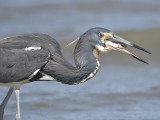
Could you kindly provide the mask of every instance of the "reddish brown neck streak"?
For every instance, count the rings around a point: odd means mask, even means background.
[[[99,51],[96,49],[94,49],[93,52],[93,54],[96,58],[97,60],[99,57]]]

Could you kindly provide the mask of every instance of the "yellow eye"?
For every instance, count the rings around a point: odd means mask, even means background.
[[[103,37],[105,35],[103,33],[99,33],[99,37]]]

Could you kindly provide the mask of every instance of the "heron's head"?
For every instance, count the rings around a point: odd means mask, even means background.
[[[126,50],[127,46],[130,46],[136,48],[145,52],[151,54],[150,52],[141,47],[126,40],[114,34],[114,33],[107,29],[101,28],[93,28],[89,30],[83,35],[92,43],[92,45],[100,52],[106,52],[110,50],[120,51],[125,53],[137,59],[142,62],[146,63],[147,65],[147,62],[141,59],[132,53]]]

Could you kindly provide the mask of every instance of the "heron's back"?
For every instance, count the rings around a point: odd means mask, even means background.
[[[27,79],[31,79],[30,77],[34,74],[38,73],[39,70],[47,63],[50,58],[51,55],[58,54],[61,56],[62,55],[61,50],[61,48],[58,42],[53,38],[48,35],[44,34],[35,33],[31,34],[25,34],[11,37],[3,38],[5,39],[0,39],[0,83],[20,82]]]

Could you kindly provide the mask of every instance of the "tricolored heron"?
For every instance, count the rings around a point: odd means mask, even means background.
[[[102,28],[92,28],[79,37],[79,38],[74,51],[74,56],[75,66],[66,61],[62,54],[60,45],[56,40],[48,35],[35,33],[33,34],[26,34],[10,37],[5,38],[0,40],[0,86],[10,86],[10,89],[7,95],[3,101],[0,107],[0,119],[3,120],[4,109],[14,89],[16,94],[17,109],[16,116],[16,120],[20,120],[20,113],[19,96],[20,86],[26,83],[37,81],[57,81],[66,84],[71,84],[69,85],[82,83],[92,78],[96,74],[100,67],[100,63],[98,57],[100,52],[105,52],[111,50],[115,50],[124,52],[141,61],[145,63],[148,63],[138,57],[125,49],[128,45],[134,47],[150,54],[150,52],[141,47],[121,38],[113,33],[109,30]]]

